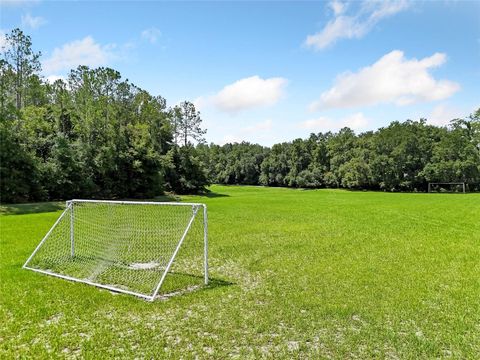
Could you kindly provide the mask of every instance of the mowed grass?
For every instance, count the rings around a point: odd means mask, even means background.
[[[277,188],[213,186],[211,196],[182,198],[207,203],[209,214],[211,285],[193,292],[150,303],[127,295],[118,295],[86,285],[70,282],[21,269],[23,263],[59,215],[58,204],[32,205],[34,212],[27,205],[2,208],[0,255],[0,358],[50,358],[54,357],[121,358],[354,358],[480,358],[480,194],[398,194],[374,192],[351,192],[339,190],[297,190]]]

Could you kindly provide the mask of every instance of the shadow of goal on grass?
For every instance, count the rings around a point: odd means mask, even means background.
[[[176,272],[170,272],[168,275],[157,298],[161,300],[166,300],[170,298],[195,292],[206,291],[227,286],[235,285],[235,283],[221,279],[215,278],[209,278],[208,285],[204,285],[204,277],[199,275],[194,275],[186,273]]]

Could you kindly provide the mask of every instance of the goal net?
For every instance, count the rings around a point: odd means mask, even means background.
[[[51,275],[145,298],[152,301],[160,294],[169,294],[187,290],[208,283],[208,273],[207,214],[205,205],[190,203],[167,203],[120,201],[80,200],[72,200],[66,202],[66,208],[26,262],[24,268]]]

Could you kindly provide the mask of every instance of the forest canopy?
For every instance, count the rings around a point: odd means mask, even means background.
[[[33,50],[31,39],[18,28],[7,34],[0,61],[0,188],[2,203],[75,198],[152,198],[165,192],[192,193],[204,191],[210,183],[280,186],[307,188],[335,187],[392,191],[426,191],[428,182],[458,181],[467,183],[470,191],[480,191],[480,109],[463,119],[453,119],[447,127],[428,125],[425,118],[418,121],[393,122],[386,127],[356,135],[349,127],[336,132],[312,134],[308,139],[299,139],[266,147],[246,142],[222,145],[205,144],[201,115],[189,101],[168,108],[164,97],[152,95],[122,77],[118,71],[104,67],[94,69],[84,66],[71,70],[66,78],[50,83],[41,76],[40,53]]]

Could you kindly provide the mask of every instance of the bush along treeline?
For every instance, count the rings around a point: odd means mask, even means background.
[[[393,122],[387,127],[357,135],[350,128],[344,128],[336,133],[328,133],[311,134],[308,139],[297,139],[291,142],[276,144],[269,148],[247,143],[219,145],[198,145],[197,150],[210,178],[212,183],[295,187],[302,188],[317,188],[328,187],[332,188],[365,189],[391,191],[426,191],[429,182],[466,182],[470,191],[480,191],[480,109],[467,118],[452,120],[447,128],[427,125],[425,118],[418,121]]]
[[[0,189],[2,202],[34,201],[77,197],[98,198],[120,198],[153,197],[165,191],[184,193],[203,191],[209,183],[192,141],[202,141],[205,131],[201,129],[201,118],[192,103],[185,102],[173,108],[167,108],[164,98],[152,95],[122,78],[117,71],[107,68],[91,69],[83,65],[71,71],[66,80],[57,80],[52,84],[44,81],[40,75],[40,54],[33,51],[30,37],[25,35],[21,30],[16,29],[7,35],[0,65]]]
[[[324,187],[394,191],[426,191],[428,182],[466,182],[470,191],[480,191],[480,109],[465,119],[453,119],[448,127],[427,126],[426,120],[393,122],[387,127],[357,135],[347,127],[336,133],[311,134],[309,138],[274,145],[270,148],[245,142],[225,145],[205,144],[200,115],[192,103],[184,102],[172,108],[167,106],[164,98],[152,95],[122,78],[119,72],[109,68],[90,69],[84,65],[72,70],[66,79],[49,83],[41,77],[40,53],[33,52],[31,38],[16,28],[7,36],[0,63],[0,193],[2,202],[14,202],[65,199],[77,197],[92,198],[151,198],[168,191],[179,193],[203,192],[210,183],[319,188]]]

